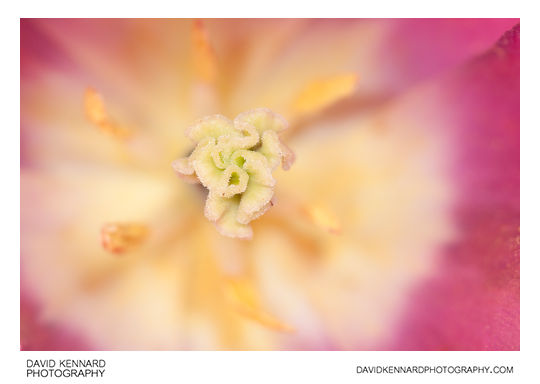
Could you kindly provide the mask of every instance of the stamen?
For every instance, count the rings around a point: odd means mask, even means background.
[[[314,81],[308,84],[298,95],[294,101],[292,106],[293,114],[300,115],[305,115],[317,112],[345,97],[353,93],[356,88],[358,78],[356,74],[344,74]]]
[[[145,225],[137,223],[106,223],[101,230],[101,240],[103,248],[108,251],[117,254],[122,254],[140,244],[146,237],[148,233],[148,229]]]
[[[263,326],[272,330],[284,332],[293,332],[294,329],[267,312],[261,307],[260,300],[254,287],[247,278],[231,278],[225,282],[225,292],[227,300],[235,311],[242,316],[258,323]]]
[[[112,121],[107,112],[102,98],[100,94],[96,92],[93,88],[90,87],[86,89],[84,97],[84,107],[86,115],[89,121],[97,126],[102,131],[118,139],[125,139],[131,135],[131,130]]]

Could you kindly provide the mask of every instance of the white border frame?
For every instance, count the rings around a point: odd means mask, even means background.
[[[1,233],[4,247],[2,274],[0,278],[3,314],[0,328],[2,351],[0,380],[4,382],[51,381],[47,379],[26,380],[26,358],[104,358],[107,362],[107,371],[104,379],[76,379],[86,382],[146,382],[152,380],[161,383],[185,381],[190,382],[222,381],[229,382],[288,382],[315,378],[323,382],[386,382],[392,380],[422,382],[446,382],[456,380],[475,383],[479,380],[519,382],[525,378],[539,377],[537,362],[539,315],[537,295],[540,251],[538,229],[540,186],[538,175],[540,132],[537,91],[540,85],[538,71],[540,66],[537,29],[533,29],[535,9],[524,1],[502,1],[478,2],[463,0],[449,2],[411,1],[359,2],[351,9],[350,1],[338,0],[323,4],[313,2],[295,3],[283,0],[263,3],[244,0],[215,2],[211,7],[206,3],[176,2],[165,9],[167,1],[131,2],[128,6],[103,0],[95,0],[90,3],[62,0],[36,1],[3,4],[2,29],[2,106],[7,118],[3,120],[4,146],[2,168],[4,187],[1,201],[4,214]],[[15,168],[20,158],[19,134],[20,120],[20,83],[18,74],[20,69],[19,17],[105,17],[157,17],[162,16],[195,17],[502,17],[521,18],[521,75],[526,81],[521,83],[521,162],[523,171],[521,197],[525,209],[521,213],[521,352],[23,352],[19,351],[20,281],[20,171]],[[511,375],[356,375],[356,365],[405,365],[428,364],[461,365],[513,365],[515,373]]]

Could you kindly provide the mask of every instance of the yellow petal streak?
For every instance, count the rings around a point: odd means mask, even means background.
[[[298,115],[312,114],[327,107],[345,97],[349,96],[355,90],[358,78],[356,74],[343,74],[327,78],[319,79],[314,81],[306,85],[300,92],[293,102],[293,112]]]
[[[106,223],[101,230],[101,240],[103,248],[111,253],[120,254],[132,249],[143,241],[147,235],[148,231],[147,227],[144,225],[136,223]]]
[[[260,299],[254,286],[247,278],[232,278],[225,281],[225,295],[232,308],[240,315],[258,323],[265,327],[276,331],[289,332],[295,331],[292,327],[282,322],[264,310],[261,305]]]
[[[89,121],[97,126],[102,131],[116,138],[121,139],[127,138],[131,135],[131,131],[127,128],[116,123],[110,118],[107,112],[102,98],[100,94],[96,92],[93,88],[90,87],[86,89],[84,97],[84,107],[86,115]]]
[[[195,74],[199,80],[208,83],[214,83],[217,76],[217,67],[216,58],[208,37],[206,30],[202,21],[198,20],[194,22],[192,29],[192,62]]]

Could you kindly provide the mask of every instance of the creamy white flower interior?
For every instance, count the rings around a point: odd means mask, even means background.
[[[215,115],[203,118],[187,129],[186,134],[197,145],[188,157],[175,160],[172,166],[182,178],[191,183],[200,183],[208,189],[204,215],[215,224],[220,233],[228,237],[243,238],[252,238],[252,230],[249,223],[266,212],[272,205],[275,181],[271,172],[280,165],[287,171],[294,161],[294,154],[280,139],[278,134],[288,127],[286,119],[264,107],[241,113],[233,121],[221,115]]]

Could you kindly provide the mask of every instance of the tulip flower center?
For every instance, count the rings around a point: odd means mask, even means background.
[[[279,140],[278,133],[287,128],[287,123],[282,117],[267,109],[261,108],[242,113],[232,121],[221,115],[210,116],[202,119],[187,130],[187,134],[196,145],[192,153],[186,158],[177,159],[172,166],[182,178],[198,181],[209,190],[205,208],[205,216],[216,225],[217,229],[225,236],[241,238],[249,238],[253,235],[249,222],[260,216],[272,205],[273,189],[275,182],[271,172],[281,164],[287,170],[294,160],[294,154]]]

